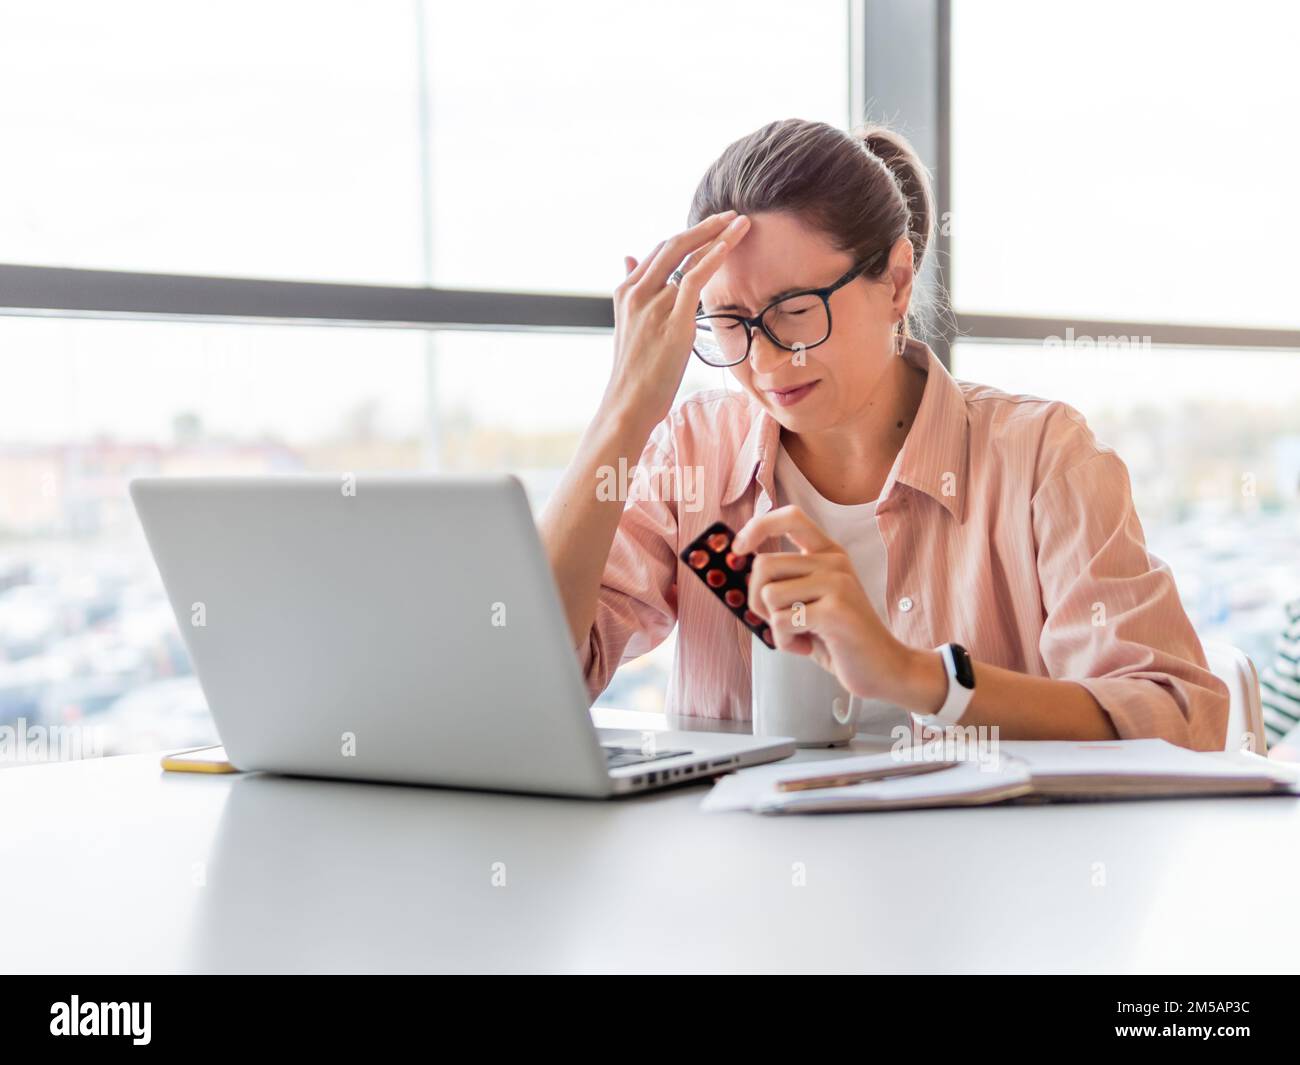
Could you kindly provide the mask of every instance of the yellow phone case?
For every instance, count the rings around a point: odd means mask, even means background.
[[[235,773],[239,771],[226,760],[224,748],[219,745],[204,747],[176,752],[164,755],[160,763],[164,770],[178,772],[209,773]]]

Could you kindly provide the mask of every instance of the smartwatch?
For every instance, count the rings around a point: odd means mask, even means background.
[[[946,698],[941,708],[933,715],[918,715],[926,725],[943,727],[956,724],[964,714],[974,694],[975,680],[971,657],[965,648],[959,644],[951,642],[937,647],[948,675],[948,689]]]

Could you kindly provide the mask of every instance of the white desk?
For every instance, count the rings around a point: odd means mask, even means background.
[[[698,813],[703,785],[609,803],[279,778],[164,774],[152,755],[0,771],[0,914],[0,970],[41,972],[414,970],[1139,971],[1294,972],[1300,960],[1300,925],[1293,906],[1300,883],[1300,801],[1285,798],[1182,801],[772,818]],[[636,727],[657,719],[614,713],[600,715],[601,724]],[[494,863],[504,863],[506,886],[493,886]],[[803,863],[807,886],[793,886],[795,863]]]

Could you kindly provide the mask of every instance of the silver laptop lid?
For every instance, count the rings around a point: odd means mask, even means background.
[[[611,788],[558,595],[522,487],[512,476],[458,479],[424,476],[315,476],[143,478],[131,482],[132,498],[227,753],[236,767],[313,775],[577,795],[606,795]]]

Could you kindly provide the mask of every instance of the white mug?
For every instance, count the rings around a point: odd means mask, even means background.
[[[775,650],[759,643],[756,637],[751,650],[751,702],[753,735],[792,737],[799,747],[828,747],[846,744],[855,733],[853,700],[834,675],[825,670],[811,657]]]

